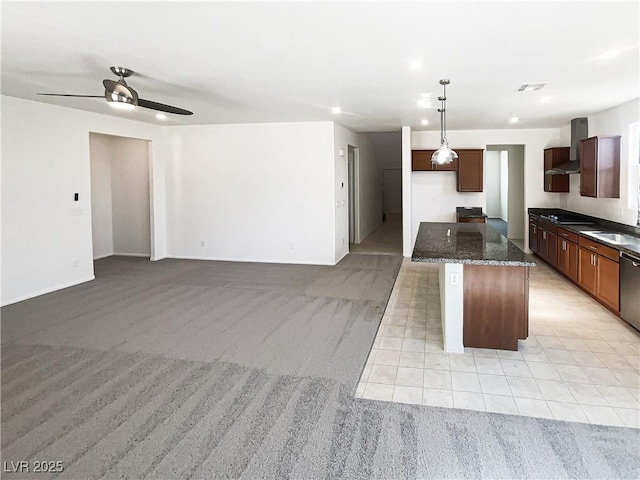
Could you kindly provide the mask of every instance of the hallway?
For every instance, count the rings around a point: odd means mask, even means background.
[[[402,214],[387,214],[385,221],[380,224],[374,231],[359,244],[350,244],[350,254],[377,254],[402,255]]]

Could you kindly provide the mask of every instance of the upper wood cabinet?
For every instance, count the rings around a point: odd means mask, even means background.
[[[465,149],[463,150],[454,150],[458,153],[457,178],[457,192],[483,192],[483,154],[484,150],[480,149]]]
[[[620,135],[611,137],[592,137],[580,141],[580,192],[581,196],[604,198],[620,198]]]
[[[544,150],[544,171],[549,170],[569,161],[570,147],[555,147],[553,148],[548,148]],[[544,174],[544,192],[569,192],[569,175],[558,175]]]
[[[412,150],[412,171],[457,171],[456,182],[458,192],[483,192],[483,149],[454,149],[458,155],[458,159],[449,164],[443,165],[435,165],[431,163],[431,157],[435,150]]]
[[[431,159],[432,155],[436,150],[412,150],[412,171],[456,171],[457,167],[457,160],[454,160],[452,163],[443,165],[436,165],[432,164]]]

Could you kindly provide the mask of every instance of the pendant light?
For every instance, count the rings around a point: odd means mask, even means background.
[[[443,95],[437,99],[441,101],[441,106],[438,110],[441,116],[441,145],[439,149],[434,152],[431,158],[431,163],[438,165],[443,165],[451,163],[458,158],[457,153],[450,148],[446,136],[446,86],[450,83],[450,79],[441,79],[439,83],[443,86]]]

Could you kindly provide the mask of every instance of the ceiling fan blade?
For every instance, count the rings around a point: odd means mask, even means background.
[[[93,98],[104,98],[104,95],[90,95],[70,94],[64,94],[44,93],[37,93],[37,95],[49,96],[68,97],[72,97]]]
[[[172,106],[152,101],[142,99],[138,99],[137,105],[141,107],[147,108],[155,110],[174,114],[183,115],[191,115],[194,113],[187,110]]]

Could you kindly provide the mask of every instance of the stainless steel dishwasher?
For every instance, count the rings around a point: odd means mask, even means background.
[[[640,258],[625,253],[621,253],[620,258],[620,297],[621,317],[626,321],[640,331]]]

